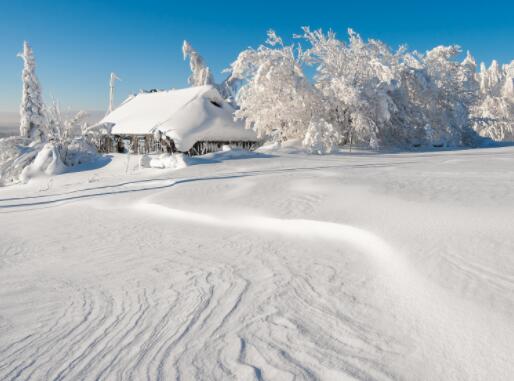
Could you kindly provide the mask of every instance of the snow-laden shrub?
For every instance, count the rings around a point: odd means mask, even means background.
[[[0,139],[0,186],[21,182],[26,183],[32,178],[43,175],[49,176],[64,173],[66,168],[93,161],[98,157],[95,147],[90,144],[83,138],[77,138],[73,140],[68,144],[64,145],[54,142],[34,142],[27,138],[19,137],[10,137],[8,138]]]
[[[38,152],[31,143],[30,139],[23,137],[7,137],[9,138],[0,139],[0,186],[2,186],[17,182],[20,180],[20,176],[25,167],[27,167],[34,159],[37,155]]]
[[[20,137],[10,137],[12,138],[0,139],[0,185],[6,185],[20,182],[27,183],[31,178],[43,175],[56,175],[64,172],[66,167],[62,160],[62,156],[59,147],[54,143],[49,142],[45,143],[30,141],[29,139]]]
[[[474,121],[474,128],[482,137],[489,138],[495,141],[514,141],[514,121],[506,118],[491,118],[477,117]]]
[[[85,133],[87,129],[87,125],[81,126],[87,115],[87,113],[80,111],[70,118],[63,117],[58,103],[54,101],[50,107],[45,108],[47,123],[44,136],[45,140],[54,145],[61,160],[64,165],[69,167],[74,166],[92,161],[98,157],[95,145],[86,138]]]
[[[101,146],[102,139],[106,136],[111,135],[112,128],[114,127],[114,123],[103,123],[101,124],[97,124],[90,126],[85,126],[82,130],[83,135],[92,146],[97,147]]]
[[[338,132],[333,125],[322,119],[315,121],[311,121],[308,128],[302,143],[303,145],[309,152],[319,154],[326,154],[334,152],[337,148],[340,137]]]
[[[81,134],[80,126],[78,124],[83,117],[81,113],[69,120],[63,120],[57,108],[47,109],[45,119],[47,124],[40,130],[41,134],[35,134],[35,138],[17,137],[11,137],[0,140],[0,186],[21,182],[26,183],[32,178],[41,175],[55,175],[65,172],[66,168],[95,160],[98,156],[95,146],[87,141]]]
[[[249,49],[240,53],[236,61],[231,64],[231,75],[228,82],[238,82],[242,84],[236,98],[239,107],[235,114],[237,118],[244,120],[246,127],[255,130],[259,138],[267,139],[280,142],[292,139],[304,139],[311,118],[318,113],[317,105],[319,98],[314,87],[310,84],[302,68],[304,56],[296,50],[294,45],[285,46],[282,41],[273,31],[269,31],[266,43],[257,49]]]
[[[32,162],[24,168],[20,175],[20,180],[25,183],[28,182],[31,178],[43,175],[49,176],[64,173],[66,168],[61,159],[61,155],[57,146],[52,143],[41,143],[35,150],[37,154]]]
[[[67,144],[61,148],[61,156],[63,163],[67,166],[74,166],[90,162],[96,160],[98,157],[97,148],[84,137],[80,136],[72,140]]]

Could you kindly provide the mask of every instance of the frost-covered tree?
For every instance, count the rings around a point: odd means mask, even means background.
[[[189,59],[191,74],[188,79],[189,84],[194,87],[195,86],[212,85],[217,89],[222,97],[232,103],[233,99],[233,90],[227,80],[220,84],[215,83],[214,79],[209,67],[206,64],[202,56],[185,40],[182,48],[184,60],[189,57]]]
[[[470,108],[473,101],[473,90],[470,90],[471,82],[470,58],[462,64],[454,59],[460,52],[460,47],[455,46],[438,46],[427,52],[423,58],[424,63],[431,80],[435,85],[437,89],[434,99],[435,107],[431,116],[432,122],[433,142],[439,145],[453,146],[464,145],[470,145],[474,143],[475,135],[471,127],[470,114]]]
[[[413,146],[427,145],[431,144],[434,133],[433,118],[435,107],[435,100],[437,93],[437,88],[431,80],[422,61],[422,54],[405,52],[402,56],[398,70],[395,89],[390,94],[396,108],[391,117],[391,126],[385,134],[382,130],[381,136],[387,135],[387,142],[383,143],[387,145],[404,146]]]
[[[189,57],[190,68],[192,73],[188,80],[191,86],[214,85],[214,80],[211,72],[209,68],[205,63],[201,55],[191,46],[189,42],[185,41],[184,40],[182,49],[184,60]]]
[[[34,55],[30,45],[25,40],[23,48],[23,52],[17,55],[24,60],[24,65],[22,75],[23,86],[22,91],[22,99],[20,109],[20,136],[26,137],[32,139],[43,139],[42,135],[45,122],[44,111],[43,113],[44,105],[42,99],[40,84],[35,72],[36,66]]]
[[[459,73],[459,79],[461,83],[461,89],[464,102],[466,102],[467,107],[471,107],[477,101],[478,97],[479,87],[479,83],[477,79],[477,66],[476,62],[474,58],[468,50],[465,59],[462,61],[461,66]]]
[[[302,143],[310,152],[318,154],[327,154],[335,151],[340,141],[340,135],[336,128],[331,124],[322,119],[316,120],[317,119],[312,119],[309,124]]]
[[[315,88],[310,84],[302,68],[304,54],[293,45],[286,46],[274,31],[269,31],[266,43],[257,49],[248,49],[239,54],[238,58],[231,66],[231,74],[229,81],[241,81],[242,85],[236,99],[240,108],[235,112],[237,117],[245,120],[247,128],[253,128],[261,138],[268,138],[279,142],[291,139],[303,139],[311,120],[317,113],[317,96]]]
[[[316,67],[315,85],[321,91],[325,100],[324,104],[329,105],[327,120],[336,125],[345,143],[351,140],[367,144],[377,149],[384,137],[380,135],[386,128],[391,126],[391,116],[397,109],[390,95],[397,85],[397,81],[400,53],[394,53],[382,42],[375,40],[364,41],[357,33],[349,29],[349,40],[348,44],[337,39],[335,33],[331,31],[325,34],[321,30],[311,31],[308,27],[304,27],[302,37],[309,45],[307,52],[310,58],[309,62]]]
[[[501,66],[494,60],[488,69],[482,62],[477,78],[479,85],[478,101],[472,110],[474,119],[474,129],[481,135],[498,141],[509,140],[514,140],[514,60],[509,64]]]
[[[327,109],[324,118],[337,126],[344,142],[354,141],[366,144],[373,148],[385,145],[425,144],[448,145],[471,144],[474,136],[469,119],[469,109],[474,100],[475,83],[473,73],[473,61],[470,55],[462,64],[454,60],[459,51],[458,47],[437,47],[424,55],[409,52],[403,47],[394,53],[385,43],[372,39],[365,41],[356,33],[350,29],[348,43],[338,40],[333,32],[312,31],[306,27],[302,36],[310,45],[307,51],[311,64],[316,66],[315,86],[322,92]]]

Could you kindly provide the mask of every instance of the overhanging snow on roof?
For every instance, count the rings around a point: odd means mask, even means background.
[[[234,121],[233,112],[233,107],[223,100],[218,91],[213,86],[207,85],[177,90],[173,90],[139,94],[128,99],[112,112],[102,119],[99,124],[112,124],[111,133],[117,135],[141,135],[152,134],[157,130],[174,140],[176,148],[180,151],[187,151],[198,141],[257,141],[255,131],[245,129],[241,121]]]

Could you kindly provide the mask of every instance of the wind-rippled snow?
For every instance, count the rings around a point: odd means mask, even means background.
[[[114,380],[168,379],[193,380],[393,379],[460,380],[511,379],[514,371],[514,147],[462,151],[390,155],[358,153],[350,155],[311,156],[295,154],[269,156],[253,154],[223,161],[223,155],[177,171],[141,169],[120,155],[104,168],[33,180],[29,185],[0,188],[0,380]]]

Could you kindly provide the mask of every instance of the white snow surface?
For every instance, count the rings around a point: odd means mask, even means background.
[[[204,140],[219,141],[257,141],[255,131],[245,129],[242,122],[234,120],[234,109],[227,103],[223,99],[215,88],[211,85],[206,85],[177,90],[160,91],[149,93],[141,93],[129,98],[121,105],[100,121],[98,125],[107,124],[114,124],[111,131],[112,134],[153,134],[156,129],[173,139],[178,150],[187,151],[198,141]],[[218,107],[212,104],[212,100],[223,107]]]
[[[508,380],[514,373],[514,146],[460,151],[389,154],[358,152],[319,156],[273,150],[269,154],[229,151],[194,158],[186,168],[141,168],[137,157],[114,154],[109,165],[47,178],[33,178],[29,184],[0,188],[0,380],[170,380],[354,380]]]

